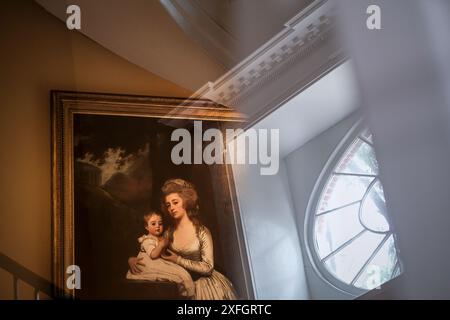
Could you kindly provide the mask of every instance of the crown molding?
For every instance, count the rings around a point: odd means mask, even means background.
[[[209,82],[194,93],[194,97],[206,98],[221,104],[234,107],[248,115],[250,119],[255,120],[275,108],[295,94],[302,90],[319,77],[325,74],[344,61],[346,57],[335,35],[336,19],[336,10],[331,1],[323,0],[317,0],[310,5],[286,23],[284,29],[259,49],[228,72],[214,82]]]

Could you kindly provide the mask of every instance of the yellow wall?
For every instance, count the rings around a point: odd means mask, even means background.
[[[44,278],[51,280],[51,269],[50,138],[50,93],[52,89],[96,92],[172,96],[189,96],[191,92],[144,70],[115,55],[79,33],[67,30],[64,23],[51,15],[32,1],[16,1],[1,1],[0,6],[0,196],[0,251]],[[0,269],[0,299],[12,298],[12,277]],[[19,298],[31,298],[32,290],[21,283],[22,294]]]

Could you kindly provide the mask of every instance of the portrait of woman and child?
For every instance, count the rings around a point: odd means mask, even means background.
[[[238,299],[235,290],[231,282],[223,275],[214,269],[213,239],[208,228],[201,223],[200,217],[199,197],[193,183],[180,179],[169,179],[162,186],[161,212],[153,210],[142,216],[146,233],[138,238],[140,250],[136,257],[131,257],[128,262],[130,268],[125,277],[130,280],[145,280],[157,282],[162,281],[175,283],[180,296],[187,299],[204,300],[227,300]]]

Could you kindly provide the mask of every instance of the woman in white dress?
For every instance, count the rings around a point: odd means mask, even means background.
[[[203,225],[199,222],[198,215],[199,208],[198,203],[198,195],[193,185],[185,180],[179,179],[172,179],[165,182],[162,188],[163,198],[162,208],[173,218],[174,224],[173,228],[169,230],[171,241],[168,249],[161,256],[162,258],[175,263],[181,266],[190,272],[195,281],[195,299],[202,300],[232,300],[237,298],[232,283],[223,275],[214,269],[213,243],[210,231]]]

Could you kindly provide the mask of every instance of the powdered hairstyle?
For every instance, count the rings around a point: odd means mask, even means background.
[[[162,211],[170,217],[170,215],[167,209],[165,202],[165,198],[169,195],[174,193],[178,194],[183,201],[183,206],[187,213],[188,217],[193,223],[197,230],[202,226],[198,216],[199,214],[199,199],[195,186],[191,183],[182,179],[168,179],[164,184],[161,190],[162,192],[162,203],[161,207]]]

